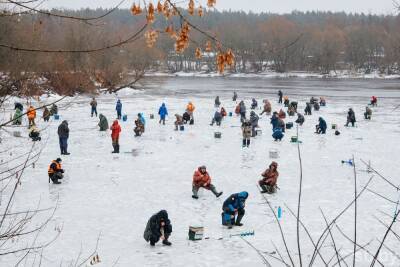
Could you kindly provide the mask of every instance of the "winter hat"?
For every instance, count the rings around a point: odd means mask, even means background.
[[[57,158],[56,161],[57,162],[59,163],[63,160],[61,158]]]
[[[248,192],[244,191],[242,192],[241,192],[238,194],[239,198],[247,199],[248,197]]]
[[[274,166],[276,169],[278,167],[278,163],[274,161],[270,164],[270,166]]]
[[[166,210],[161,210],[158,214],[159,219],[160,217],[160,221],[167,221],[168,219],[168,214]]]

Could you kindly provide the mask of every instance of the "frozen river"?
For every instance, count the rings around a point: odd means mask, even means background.
[[[328,106],[308,117],[299,131],[300,146],[303,163],[303,188],[301,206],[301,218],[315,242],[325,227],[320,207],[330,221],[354,198],[353,168],[340,162],[355,156],[359,192],[373,176],[368,188],[394,201],[389,202],[366,190],[358,201],[357,242],[369,251],[358,251],[356,259],[358,266],[369,266],[372,260],[370,253],[375,254],[386,230],[375,217],[390,225],[391,218],[383,213],[395,214],[399,193],[375,174],[367,172],[360,159],[365,160],[395,184],[400,184],[400,138],[400,110],[394,111],[400,101],[400,80],[353,80],[226,78],[146,78],[140,91],[123,90],[118,96],[123,104],[123,113],[128,115],[128,122],[121,122],[121,155],[112,154],[110,133],[99,132],[97,127],[98,119],[90,117],[90,96],[80,96],[67,99],[60,103],[61,120],[68,120],[70,128],[69,151],[72,155],[62,157],[67,176],[61,185],[47,184],[47,165],[59,155],[57,128],[60,121],[51,121],[49,126],[41,120],[38,125],[43,130],[43,140],[35,148],[35,152],[44,149],[37,163],[25,171],[12,211],[38,207],[45,208],[58,205],[55,215],[37,241],[43,242],[50,240],[60,231],[59,238],[43,251],[42,266],[70,266],[82,251],[81,259],[92,253],[100,236],[97,252],[102,262],[97,266],[266,266],[257,252],[240,238],[229,235],[254,230],[256,235],[244,238],[262,253],[273,267],[285,265],[269,256],[278,257],[275,246],[290,266],[290,262],[271,211],[256,186],[261,174],[270,163],[269,150],[279,150],[279,191],[274,196],[267,196],[274,210],[281,206],[283,213],[280,222],[284,230],[290,255],[299,267],[296,237],[296,219],[290,214],[289,208],[296,212],[300,177],[297,145],[290,142],[290,137],[296,135],[296,129],[289,130],[281,143],[272,141],[270,119],[264,115],[259,122],[263,134],[253,139],[250,148],[242,149],[239,117],[227,117],[219,128],[208,126],[214,111],[214,99],[218,94],[227,111],[233,111],[235,104],[231,99],[234,89],[249,107],[252,96],[260,103],[266,98],[271,99],[274,111],[282,108],[277,103],[277,90],[281,90],[293,100],[298,100],[301,112],[310,96],[326,96]],[[142,236],[148,217],[162,209],[168,210],[173,227],[172,247],[163,247],[159,244],[153,249],[144,241]],[[221,226],[221,208],[223,202],[231,193],[249,191],[243,227],[229,230]],[[344,257],[352,252],[353,244],[340,233],[339,229],[351,239],[354,234],[354,206],[337,221],[332,231],[340,255]],[[217,200],[209,191],[200,191],[199,200],[191,199],[192,172],[200,165],[206,165],[216,187],[225,193]],[[6,161],[27,151],[31,145],[26,128],[21,128],[23,138],[16,138],[2,130],[1,151],[9,151],[1,160]],[[188,101],[192,101],[196,107],[195,115],[196,123],[179,133],[173,130],[174,113],[183,113]],[[110,124],[115,115],[116,95],[102,95],[97,98],[99,113],[104,113]],[[322,257],[316,256],[315,266],[334,265],[336,261],[332,240],[328,237],[321,250]],[[314,248],[303,228],[300,233],[303,264],[309,264]],[[147,119],[146,132],[141,138],[135,138],[133,133],[134,116],[142,111]],[[206,240],[194,242],[186,240],[189,225],[204,225]],[[157,119],[149,120],[149,114],[156,114],[162,102],[166,102],[170,115],[165,126],[159,125]],[[362,114],[372,94],[380,99],[371,121],[364,121]],[[400,260],[384,247],[379,261],[386,266],[400,266]],[[344,128],[348,107],[355,109],[358,122],[356,128]],[[313,134],[319,116],[326,118],[329,129],[325,136]],[[400,241],[390,233],[386,245],[396,252],[400,252]],[[0,257],[0,266],[13,266],[17,260],[14,255]],[[23,162],[23,158],[0,166],[1,172]],[[338,124],[341,135],[336,137],[330,129],[330,124]],[[45,212],[39,214],[33,223],[41,222],[50,215]],[[10,101],[4,114],[8,117],[14,102]],[[216,131],[222,132],[222,139],[213,139]],[[6,245],[10,247],[22,245],[15,242]],[[352,264],[352,257],[347,257],[346,264]],[[288,117],[285,122],[294,121],[295,117]],[[5,192],[0,207],[4,209]],[[398,222],[393,229],[400,233]],[[32,258],[24,264],[31,265]],[[52,100],[43,98],[44,103]],[[8,183],[2,180],[2,187]]]

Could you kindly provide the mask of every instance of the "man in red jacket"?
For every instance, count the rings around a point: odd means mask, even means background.
[[[119,142],[119,135],[121,131],[121,128],[118,122],[118,120],[115,120],[110,128],[110,129],[112,132],[111,136],[112,140],[112,143],[114,150],[112,153],[119,153],[119,147],[120,149]]]
[[[262,175],[263,179],[259,181],[259,184],[262,189],[262,193],[267,193],[271,194],[276,192],[277,182],[278,176],[279,178],[279,173],[277,169],[278,165],[277,163],[273,161],[270,165],[268,169],[262,173]]]
[[[198,192],[200,188],[204,188],[213,192],[216,197],[222,196],[223,192],[218,193],[215,187],[211,182],[211,178],[208,173],[205,166],[202,166],[198,168],[198,170],[194,172],[193,179],[192,190],[193,194],[191,198],[198,199]]]

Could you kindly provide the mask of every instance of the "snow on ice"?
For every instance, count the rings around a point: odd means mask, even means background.
[[[326,96],[327,106],[307,117],[299,132],[300,145],[303,161],[303,185],[301,217],[315,241],[326,226],[319,209],[320,207],[330,221],[352,200],[354,192],[353,168],[340,162],[355,156],[359,191],[372,175],[359,160],[365,160],[396,184],[400,184],[398,176],[400,172],[399,145],[400,121],[399,110],[394,111],[400,100],[399,83],[389,80],[334,80],[306,79],[174,78],[160,77],[143,81],[145,90],[135,91],[125,89],[118,95],[123,104],[123,114],[128,114],[128,122],[121,122],[120,155],[112,154],[110,132],[98,132],[98,119],[90,116],[90,96],[70,97],[59,103],[60,121],[51,121],[48,125],[40,119],[38,125],[42,130],[42,142],[37,144],[35,151],[44,150],[35,166],[26,170],[12,210],[43,208],[59,205],[50,226],[41,233],[40,240],[49,240],[62,230],[56,241],[43,252],[42,266],[66,266],[77,257],[81,250],[86,256],[91,253],[100,234],[98,253],[101,260],[98,266],[202,266],[265,266],[260,256],[239,237],[228,235],[255,230],[255,236],[243,237],[263,254],[275,251],[273,242],[287,260],[279,231],[272,214],[256,186],[261,174],[270,163],[269,151],[278,150],[279,189],[276,195],[267,196],[276,212],[281,207],[282,215],[281,221],[292,257],[297,263],[296,221],[287,208],[296,211],[299,186],[299,164],[296,144],[290,143],[290,137],[296,135],[296,128],[287,131],[282,142],[273,142],[269,117],[263,116],[259,123],[263,134],[253,139],[250,148],[242,149],[239,117],[225,117],[221,127],[209,126],[214,110],[214,98],[218,95],[228,112],[234,110],[235,104],[231,99],[233,90],[238,92],[239,100],[244,99],[249,110],[251,98],[255,97],[260,105],[265,98],[269,98],[275,111],[281,108],[277,103],[277,90],[281,89],[290,99],[298,101],[301,112],[311,96]],[[375,252],[386,229],[373,216],[390,224],[390,219],[379,212],[394,214],[396,206],[366,191],[358,202],[358,242],[363,245],[371,241],[369,250]],[[143,232],[148,218],[162,209],[167,209],[173,226],[172,247],[164,247],[159,243],[153,249],[143,240]],[[223,202],[231,193],[249,191],[243,227],[229,230],[221,226],[221,208]],[[62,157],[66,173],[61,185],[48,184],[47,167],[51,161],[59,156],[57,126],[63,120],[68,120],[70,129],[69,150],[71,155]],[[206,165],[215,186],[224,193],[218,200],[208,191],[200,190],[198,201],[191,198],[192,174],[199,165]],[[11,128],[1,133],[1,149],[10,151],[3,160],[25,153],[31,144],[25,128],[21,128],[23,138],[13,138]],[[185,127],[184,131],[174,131],[174,114],[183,112],[189,100],[196,106],[195,125]],[[110,123],[116,117],[115,106],[117,96],[106,94],[98,97],[98,112],[104,114]],[[370,185],[373,190],[396,202],[400,194],[375,175]],[[146,131],[142,137],[134,138],[134,120],[138,112],[143,112],[146,119]],[[353,207],[337,223],[348,236],[353,236]],[[313,250],[313,245],[302,228],[300,236],[304,261],[309,262]],[[195,242],[187,240],[189,226],[204,226],[206,239]],[[162,102],[167,104],[169,115],[165,126],[159,125],[157,117],[150,121],[149,114],[156,114]],[[371,95],[378,96],[379,106],[373,109],[372,121],[365,121],[362,115]],[[337,245],[344,256],[352,251],[353,245],[334,228]],[[357,128],[344,128],[348,107],[353,107],[357,117]],[[319,115],[326,119],[329,129],[326,135],[315,135],[314,131]],[[400,260],[384,252],[380,259],[385,266],[400,266]],[[357,259],[359,266],[365,266],[372,261],[368,254],[361,252]],[[11,266],[15,261],[14,255],[0,258],[0,266]],[[328,240],[322,250],[328,260],[334,253]],[[398,252],[399,244],[391,235],[385,244]],[[2,115],[6,117],[13,111],[13,98]],[[330,127],[331,123],[339,125],[340,136],[335,136]],[[58,96],[41,97],[41,101],[50,102]],[[267,257],[273,266],[281,266],[280,262]],[[223,133],[221,139],[213,138],[216,131]],[[13,166],[14,162],[0,166],[1,170]],[[37,222],[49,215],[39,214]],[[296,117],[289,117],[285,121],[294,121]],[[317,266],[323,264],[317,256]],[[394,228],[400,230],[398,223]]]

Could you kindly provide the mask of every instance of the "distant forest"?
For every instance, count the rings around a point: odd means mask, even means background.
[[[178,32],[181,22],[178,17],[172,17],[169,21],[163,18],[157,19],[153,25],[149,26],[138,36],[130,40],[129,37],[144,25],[146,21],[143,15],[133,16],[129,9],[118,9],[101,19],[89,22],[67,19],[39,14],[30,14],[15,16],[0,16],[0,66],[0,71],[16,73],[23,72],[43,73],[47,78],[63,72],[91,73],[99,79],[104,86],[121,83],[121,73],[135,73],[139,75],[148,70],[155,70],[172,72],[183,71],[215,71],[216,67],[214,53],[204,54],[201,59],[196,58],[195,51],[198,46],[204,51],[207,39],[193,30],[190,31],[191,46],[181,54],[175,53],[174,42],[165,31],[168,25],[173,25]],[[193,24],[219,39],[224,47],[231,47],[236,57],[235,65],[226,71],[248,73],[270,70],[278,72],[297,71],[309,71],[323,73],[344,69],[365,72],[377,71],[387,74],[398,73],[400,58],[400,16],[386,16],[322,12],[294,12],[284,15],[264,13],[258,14],[231,11],[227,12],[207,11],[202,18],[195,16],[187,16]],[[90,53],[58,53],[28,52],[8,49],[1,46],[5,44],[21,48],[29,48],[43,50],[89,50],[114,44],[126,40],[122,46]],[[51,10],[52,13],[82,17],[97,17],[108,11],[101,9],[92,10],[86,9],[77,11],[59,10]],[[151,28],[159,31],[157,41],[153,48],[146,47],[145,32]]]

